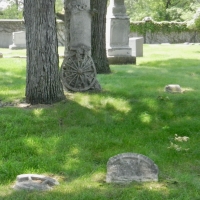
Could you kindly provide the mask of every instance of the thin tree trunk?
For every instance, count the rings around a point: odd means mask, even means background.
[[[106,20],[107,4],[107,0],[91,0],[90,5],[91,3],[92,19],[92,57],[96,67],[97,73],[110,73],[110,70],[108,61],[106,53],[106,39],[105,35],[106,25]],[[96,11],[96,12],[94,11],[95,9]]]
[[[71,0],[64,0],[64,6],[65,14],[64,18],[65,28],[65,53],[64,53],[66,57],[69,51],[70,35],[70,9],[69,11],[68,5],[70,4]]]
[[[27,57],[27,65],[26,88],[26,99],[27,103],[36,104],[40,103],[43,104],[48,104],[56,102],[62,100],[64,97],[64,93],[59,74],[59,65],[58,46],[56,26],[55,13],[55,0],[24,0],[24,14],[26,33]]]
[[[15,3],[18,11],[19,4],[18,0],[15,0]]]
[[[171,4],[171,0],[167,0],[166,3],[166,9],[168,9]]]

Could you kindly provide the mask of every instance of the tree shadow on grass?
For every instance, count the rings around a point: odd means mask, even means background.
[[[167,150],[170,143],[169,137],[174,137],[174,133],[181,134],[187,133],[189,137],[198,132],[200,127],[198,120],[198,116],[195,116],[193,110],[200,106],[198,102],[194,105],[189,102],[195,97],[182,94],[174,95],[167,95],[151,84],[142,81],[134,85],[135,72],[132,68],[127,67],[128,72],[123,74],[123,79],[130,79],[128,87],[120,78],[122,74],[116,72],[112,84],[115,86],[111,89],[107,84],[107,91],[97,94],[83,94],[79,104],[73,100],[64,101],[47,108],[1,108],[0,123],[0,149],[1,155],[0,180],[3,185],[10,185],[10,182],[14,182],[17,175],[25,173],[34,173],[45,174],[59,179],[61,185],[56,187],[54,191],[41,193],[14,192],[5,187],[8,192],[4,196],[0,195],[4,199],[76,199],[130,199],[134,196],[141,196],[141,192],[145,199],[149,195],[154,199],[169,199],[170,192],[165,187],[159,191],[150,191],[136,184],[129,187],[111,185],[105,184],[106,164],[109,158],[119,153],[130,152],[140,153],[149,157],[157,163],[161,171],[160,175],[161,179],[167,176],[172,176],[170,170],[165,176],[164,171],[166,167],[172,166],[171,171],[183,170],[182,167],[178,169],[177,163],[183,167],[188,161],[188,156],[192,159],[197,159],[197,155],[184,153],[184,158],[180,158],[180,154]],[[140,80],[144,73],[136,75]],[[139,87],[142,89],[134,91],[134,87]],[[187,114],[183,108],[188,107]],[[168,194],[162,194],[167,190]],[[113,74],[107,76],[108,79]],[[160,95],[163,99],[158,98]],[[181,189],[177,187],[176,190]]]
[[[127,199],[130,195],[127,188],[119,187],[119,191],[115,192],[115,186],[110,186],[103,181],[105,181],[106,163],[109,157],[125,152],[132,152],[141,153],[150,157],[163,169],[165,164],[169,162],[174,163],[169,158],[171,152],[166,152],[167,146],[163,147],[163,144],[167,145],[168,142],[169,132],[163,129],[165,118],[172,118],[171,122],[178,116],[174,116],[177,111],[175,107],[176,102],[172,103],[151,98],[151,103],[154,99],[157,106],[153,107],[141,97],[136,101],[128,100],[130,107],[130,111],[125,113],[117,109],[109,102],[101,107],[98,104],[96,109],[87,108],[73,101],[66,101],[48,108],[42,109],[33,109],[3,108],[1,114],[6,116],[3,120],[1,116],[1,131],[4,135],[1,139],[2,162],[0,174],[1,183],[8,184],[11,180],[14,182],[16,175],[24,173],[33,173],[46,174],[58,178],[61,183],[55,191],[42,193],[11,192],[12,194],[4,197],[4,199],[18,199],[22,197],[42,199],[54,199],[57,195],[59,200],[68,197],[71,199],[80,199],[81,195],[86,198],[96,199],[115,199],[118,197]],[[122,97],[109,91],[102,94],[106,98],[112,97],[116,99]],[[153,191],[149,194],[156,197],[162,193],[162,191]],[[158,149],[154,149],[154,140],[161,144]],[[191,132],[197,131],[198,127],[193,127],[194,124],[189,127]],[[183,164],[185,162],[180,160],[178,153],[174,158]],[[192,122],[184,118],[185,123]],[[149,191],[144,189],[143,194]],[[156,122],[156,118],[162,119]],[[140,134],[140,132],[146,132],[146,134]],[[5,148],[8,152],[2,152]],[[97,180],[94,176],[100,176]],[[161,137],[164,132],[166,135]],[[161,109],[161,113],[157,111]],[[182,130],[186,130],[184,126]],[[66,186],[66,190],[62,188]],[[175,124],[172,124],[172,129]]]
[[[0,71],[0,83],[1,87],[0,96],[0,100],[7,101],[7,102],[22,96],[21,92],[25,87],[25,78],[26,80],[25,73],[25,60],[19,59],[10,59],[4,58],[0,60],[0,66],[1,64]],[[15,67],[16,64],[16,62],[19,67]]]

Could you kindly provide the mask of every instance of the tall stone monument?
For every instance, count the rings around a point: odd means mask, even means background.
[[[126,9],[124,4],[124,0],[110,0],[110,4],[107,10],[107,14],[106,35],[106,44],[107,54],[110,64],[135,64],[136,62],[136,58],[132,55],[132,51],[130,47],[129,46],[129,41],[130,23],[130,19],[127,15],[126,13]]]
[[[91,23],[90,0],[71,0],[67,6],[67,8],[70,12],[69,17],[69,28],[67,38],[68,36],[68,47],[67,51],[66,56],[62,64],[61,71],[61,76],[64,87],[68,90],[78,92],[93,90],[93,91],[97,91],[102,90],[96,78],[96,69],[93,60],[91,56]]]

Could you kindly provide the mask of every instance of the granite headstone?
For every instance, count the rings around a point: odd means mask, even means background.
[[[122,153],[124,154],[119,154],[115,156],[110,158],[107,164],[107,171],[106,182],[109,183],[120,183],[125,184],[130,183],[134,181],[138,182],[157,181],[158,181],[158,168],[157,166],[152,160],[145,156],[140,154],[132,153]]]

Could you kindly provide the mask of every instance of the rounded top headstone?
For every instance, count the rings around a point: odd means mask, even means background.
[[[116,183],[129,183],[135,181],[139,182],[154,181],[158,181],[158,168],[157,166],[152,160],[145,156],[140,154],[132,153],[122,153],[110,158],[108,161],[107,166],[107,171],[106,182],[111,183],[111,182]]]

